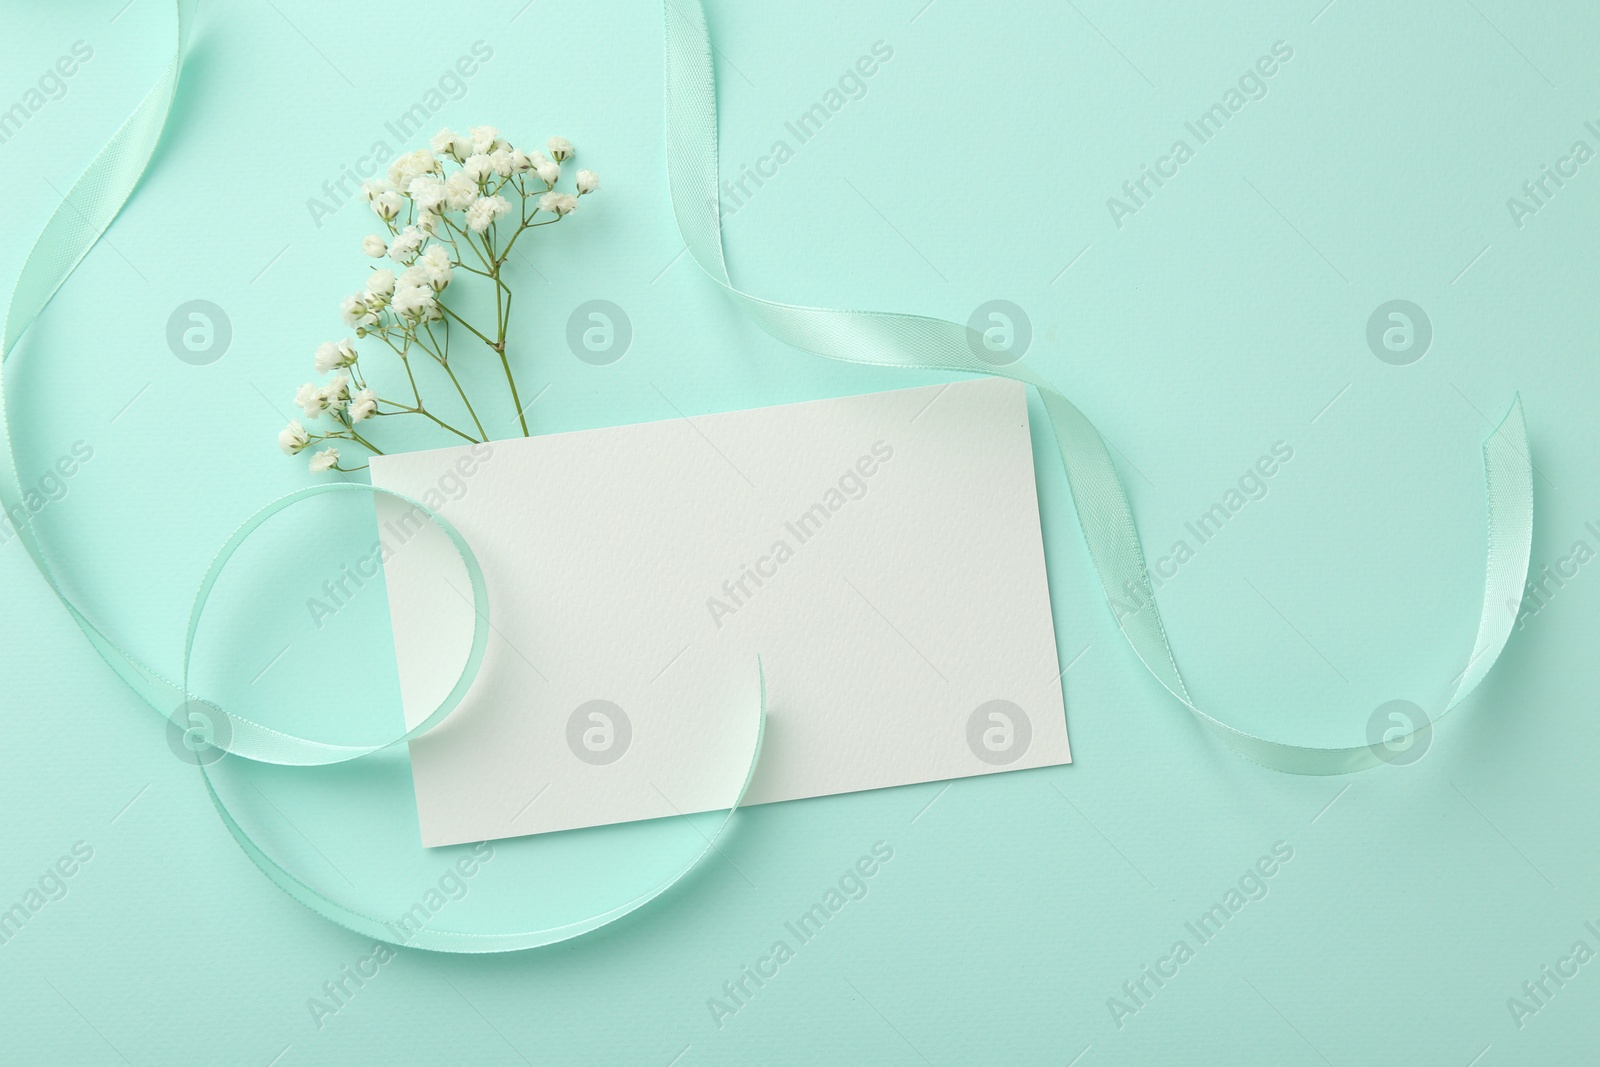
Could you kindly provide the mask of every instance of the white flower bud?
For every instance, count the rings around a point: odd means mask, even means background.
[[[464,210],[479,196],[479,189],[476,181],[467,174],[465,170],[460,170],[450,174],[445,183],[447,209],[454,211]]]
[[[475,153],[463,162],[461,173],[466,174],[472,181],[481,186],[485,183],[494,170],[488,155],[483,153]]]
[[[553,135],[546,143],[552,157],[558,162],[562,162],[574,155],[574,148],[570,141],[563,137]]]
[[[542,195],[538,203],[538,209],[563,216],[577,209],[577,198],[570,194],[551,191]]]
[[[357,353],[350,338],[337,342],[329,342],[319,345],[315,352],[314,362],[317,373],[324,374],[350,365],[356,361]]]
[[[499,131],[496,127],[484,125],[471,127],[469,131],[471,140],[473,154],[487,154],[493,150],[495,143],[499,138]]]
[[[431,148],[435,153],[448,156],[459,163],[464,156],[458,153],[458,148],[463,142],[460,137],[447,127],[439,130],[429,142]],[[465,143],[470,147],[470,142]]]
[[[503,196],[495,195],[488,197],[481,197],[468,208],[466,214],[466,222],[469,229],[476,233],[484,233],[495,220],[509,211],[511,206]]]
[[[315,383],[308,382],[304,384],[297,390],[294,401],[302,410],[306,418],[316,420],[327,407],[322,391]]]
[[[278,443],[281,450],[288,455],[295,455],[308,446],[310,442],[309,435],[299,420],[291,420],[278,436]]]
[[[397,234],[387,249],[388,256],[397,263],[408,265],[413,261],[426,236],[414,226],[408,226]]]
[[[321,395],[324,404],[328,409],[336,412],[343,410],[350,398],[348,386],[350,380],[348,376],[340,375],[332,379],[321,388]]]
[[[377,235],[369,235],[363,239],[362,246],[363,252],[367,255],[374,258],[381,258],[386,254],[387,246],[385,241]]]
[[[403,207],[403,198],[397,191],[384,191],[373,197],[371,205],[375,214],[386,221],[394,219]]]
[[[407,193],[420,210],[427,211],[437,211],[444,201],[446,194],[444,183],[433,174],[418,176],[412,179],[407,188]]]
[[[578,170],[576,177],[576,186],[579,196],[594,192],[599,188],[600,182],[597,174],[590,170]]]
[[[372,296],[386,298],[392,295],[395,287],[395,276],[392,270],[386,269],[378,269],[369,274],[366,284],[366,292]],[[369,300],[368,307],[372,306]]]
[[[375,414],[377,409],[377,399],[374,391],[370,388],[360,390],[349,399],[348,414],[351,422],[355,423]]]
[[[422,269],[427,281],[435,291],[442,291],[450,282],[453,271],[453,265],[448,251],[444,246],[435,244],[430,246],[417,261],[413,269]]]

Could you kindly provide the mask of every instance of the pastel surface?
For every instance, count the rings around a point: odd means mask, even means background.
[[[6,1057],[20,1062],[313,1064],[443,1062],[1059,1064],[1557,1064],[1590,1059],[1600,988],[1593,961],[1519,1021],[1507,1005],[1600,925],[1596,850],[1600,591],[1595,286],[1600,177],[1592,158],[1558,186],[1548,178],[1600,124],[1593,4],[1243,2],[1207,5],[815,3],[710,6],[728,178],[752,172],[726,230],[734,279],[772,299],[966,318],[987,300],[1010,299],[1032,320],[1028,363],[1075,398],[1110,440],[1132,500],[1178,660],[1201,703],[1244,730],[1308,744],[1359,744],[1385,701],[1425,701],[1460,668],[1471,639],[1484,559],[1481,441],[1516,391],[1524,397],[1536,465],[1534,566],[1542,585],[1496,669],[1414,764],[1335,781],[1284,777],[1241,762],[1210,742],[1131,657],[1093,579],[1036,401],[1030,397],[1039,506],[1074,758],[1070,766],[750,808],[697,877],[617,928],[551,952],[487,960],[401,952],[319,1025],[307,1002],[374,949],[288,901],[227,840],[192,767],[175,760],[163,726],[90,652],[13,539],[0,545],[0,685],[7,729],[0,786],[0,909],[25,899],[64,856],[76,872],[0,949]],[[336,304],[361,278],[362,205],[307,206],[361,159],[483,39],[494,57],[446,88],[429,126],[495,122],[523,144],[563,133],[605,183],[592,204],[527,252],[516,327],[535,431],[549,434],[943,383],[942,377],[829,364],[772,343],[684,257],[665,195],[659,10],[635,3],[504,0],[436,15],[297,1],[206,2],[171,131],[139,192],[7,363],[23,479],[42,485],[78,442],[92,449],[38,518],[83,604],[139,653],[175,672],[193,591],[214,551],[249,513],[310,477],[272,446],[318,343],[344,336]],[[366,586],[318,631],[304,605],[377,537],[365,514],[313,514],[218,607],[205,656],[212,683],[271,721],[320,735],[391,727],[399,692],[382,584]],[[0,146],[10,177],[0,276],[13,277],[32,235],[167,60],[172,14],[160,2],[0,3],[0,107],[21,100],[81,39],[95,54]],[[692,818],[504,841],[450,914],[506,894],[570,918],[630,898],[629,873],[703,848]],[[297,865],[354,899],[436,886],[442,863],[398,876],[349,823],[365,792],[289,775],[259,815]],[[197,298],[227,310],[233,345],[208,367],[175,359],[165,336],[172,311]],[[596,367],[568,348],[568,319],[595,298],[626,309],[633,340],[620,360]],[[1380,359],[1367,339],[1373,312],[1399,298],[1426,310],[1431,347],[1406,366]],[[1281,40],[1295,52],[1204,145],[1185,131]],[[1283,442],[1294,456],[1204,545],[1185,531]],[[794,956],[721,1023],[708,1005],[782,938]],[[1267,857],[1273,875],[1205,944],[1186,930]],[[865,887],[804,944],[786,929],[867,858]],[[1120,219],[1107,205],[1182,139],[1193,156]],[[625,843],[607,863],[554,862],[583,834]],[[833,89],[847,102],[803,142],[787,128]],[[838,88],[879,40],[894,51],[858,91]],[[1183,939],[1194,953],[1160,988],[1144,976]],[[509,403],[488,415],[497,437],[514,432]],[[419,835],[403,790],[397,840]]]

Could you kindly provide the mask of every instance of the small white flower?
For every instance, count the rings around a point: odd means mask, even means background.
[[[533,159],[536,175],[548,185],[553,185],[559,178],[561,171],[559,165],[540,154],[536,152]]]
[[[530,156],[519,149],[513,149],[510,154],[513,173],[525,173],[533,169],[534,163]]]
[[[427,174],[414,177],[407,188],[408,194],[420,210],[427,211],[437,211],[445,199],[445,185],[436,175]]]
[[[341,317],[347,326],[358,327],[358,336],[362,327],[376,325],[379,319],[367,302],[372,299],[372,295],[363,291],[347,297],[341,302]],[[383,306],[380,299],[378,306]]]
[[[538,206],[540,210],[552,212],[561,217],[577,209],[577,198],[570,194],[552,191],[543,194],[538,202]]]
[[[441,291],[452,281],[453,265],[447,249],[442,245],[435,244],[430,246],[416,262],[426,272],[428,283],[437,291]]]
[[[497,149],[488,155],[489,162],[495,174],[501,177],[508,177],[513,173],[512,156],[510,152],[504,149]]]
[[[415,225],[419,231],[431,237],[437,237],[440,231],[441,215],[433,211],[424,211],[419,214]]]
[[[599,187],[600,182],[597,174],[590,170],[578,170],[576,177],[576,187],[579,195],[584,195],[596,191]]]
[[[377,409],[377,399],[374,391],[370,388],[360,390],[349,399],[348,414],[351,422],[355,423],[375,414]]]
[[[349,388],[349,376],[340,375],[333,378],[321,388],[321,397],[326,408],[336,412],[342,410],[350,399]]]
[[[448,156],[458,162],[471,152],[459,152],[459,148],[464,146],[470,148],[470,141],[455,133],[447,127],[439,130],[430,140],[430,147],[436,154]]]
[[[288,455],[296,455],[310,444],[310,437],[302,424],[299,420],[291,420],[278,436],[278,443],[281,450]]]
[[[329,447],[314,454],[308,467],[312,473],[322,473],[336,466],[340,460],[340,454],[337,448]]]
[[[403,154],[392,163],[386,176],[392,187],[399,189],[407,187],[412,179],[420,175],[436,172],[440,166],[436,156],[429,149],[419,149]]]
[[[395,312],[414,322],[426,317],[433,318],[438,317],[435,291],[429,284],[402,284],[397,287],[391,306]]]
[[[386,254],[386,243],[379,235],[369,235],[363,239],[362,246],[363,252],[367,255],[374,258],[380,258]]]
[[[388,256],[397,263],[407,265],[412,262],[426,237],[414,226],[408,226],[398,234],[388,246]]]
[[[492,126],[482,125],[469,128],[473,153],[486,154],[492,151],[494,144],[499,138],[499,130]]]
[[[319,418],[322,412],[327,409],[327,404],[321,388],[314,383],[309,382],[304,384],[297,390],[294,401],[302,410],[306,418],[313,420]]]
[[[392,270],[386,268],[373,271],[368,277],[366,284],[366,290],[369,294],[382,297],[387,297],[393,294],[395,283],[395,276]]]
[[[397,191],[389,182],[382,180],[367,180],[360,185],[360,194],[366,201],[371,202],[379,195],[385,192]]]
[[[384,191],[376,195],[371,202],[372,209],[376,215],[386,221],[394,219],[404,206],[404,198],[396,191]]]
[[[481,197],[468,208],[466,214],[466,222],[469,229],[476,233],[484,233],[496,219],[510,210],[511,204],[502,196],[496,195],[488,197]]]
[[[574,148],[570,141],[563,137],[553,135],[546,143],[552,157],[558,162],[562,162],[574,155]]]
[[[462,169],[451,174],[445,182],[446,194],[446,207],[456,211],[465,210],[479,195],[478,183]]]
[[[326,342],[317,347],[314,358],[315,368],[318,373],[322,374],[351,365],[356,361],[357,355],[352,340],[348,338],[338,342]]]
[[[461,173],[465,174],[478,185],[482,186],[493,172],[493,168],[489,155],[482,153],[477,153],[464,160]]]

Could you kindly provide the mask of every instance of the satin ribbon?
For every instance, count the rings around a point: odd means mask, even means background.
[[[404,495],[361,483],[323,483],[288,493],[258,510],[229,537],[209,565],[194,600],[185,636],[181,681],[174,682],[115,642],[74,603],[44,552],[26,505],[10,427],[4,373],[0,377],[0,498],[38,571],[100,656],[158,715],[212,720],[207,743],[230,756],[270,764],[310,767],[352,761],[405,744],[438,726],[458,706],[480,669],[490,628],[488,594],[481,567],[467,542],[446,519]],[[412,505],[447,536],[461,558],[472,589],[474,626],[469,653],[450,692],[420,723],[398,736],[373,746],[338,745],[292,735],[236,715],[193,695],[190,685],[193,656],[205,608],[225,567],[246,540],[274,515],[314,497],[353,492],[389,495]],[[190,20],[178,3],[174,53],[157,81],[82,174],[47,223],[25,261],[7,305],[0,361],[8,358],[16,343],[114,219],[146,171],[169,117],[183,63]],[[324,894],[277,862],[236,820],[214,784],[206,757],[197,759],[208,795],[233,839],[268,878],[301,904],[347,929],[386,942],[433,950],[466,953],[513,951],[558,943],[605,926],[646,905],[683,879],[717,847],[743,801],[759,760],[766,718],[764,673],[758,660],[754,744],[742,784],[715,833],[684,866],[643,894],[577,922],[532,930],[484,933],[451,931],[428,926],[397,942],[390,924]]]
[[[680,232],[699,266],[759,325],[785,343],[831,358],[866,364],[996,375],[1024,382],[1038,390],[1056,438],[1079,522],[1108,602],[1130,587],[1141,591],[1147,608],[1118,620],[1123,633],[1144,665],[1198,720],[1239,753],[1270,768],[1300,774],[1331,774],[1363,769],[1384,761],[1385,744],[1324,749],[1284,744],[1243,732],[1203,712],[1190,698],[1166,638],[1124,488],[1098,431],[1064,395],[1025,366],[998,368],[977,359],[976,334],[963,325],[922,316],[796,306],[755,297],[733,286],[723,256],[719,207],[715,86],[709,41],[699,0],[666,0],[666,114],[670,190]],[[175,52],[156,83],[78,179],[31,249],[8,302],[0,358],[5,357],[112,221],[146,169],[168,119],[181,70],[189,24],[180,5]],[[1452,686],[1444,711],[1455,707],[1486,676],[1508,639],[1516,615],[1501,606],[1520,602],[1531,550],[1532,484],[1525,425],[1519,399],[1483,446],[1488,502],[1488,557],[1483,605],[1473,652]],[[223,568],[247,537],[274,515],[308,498],[334,492],[385,492],[367,485],[327,483],[291,493],[263,507],[237,530],[215,557],[196,597],[185,638],[182,682],[174,683],[118,645],[73,603],[43,551],[26,506],[11,436],[4,376],[0,373],[0,496],[35,566],[98,653],[139,696],[163,717],[193,704],[188,677],[203,609]],[[436,726],[456,707],[481,665],[488,615],[487,593],[477,561],[457,530],[423,506],[408,499],[453,541],[473,585],[475,612],[473,648],[450,695],[414,729],[379,746],[343,746],[295,737],[200,703],[228,721],[224,748],[237,757],[306,767],[342,762],[396,746]],[[533,931],[478,934],[424,928],[406,945],[452,952],[507,951],[556,943],[606,925],[662,895],[714,849],[748,790],[759,757],[765,722],[765,683],[758,663],[759,710],[753,754],[737,797],[712,839],[682,870],[633,900],[575,923]],[[322,894],[277,863],[232,817],[200,760],[208,794],[235,841],[267,877],[300,903],[350,930],[393,943],[388,924]]]
[[[1102,438],[1088,418],[1056,388],[1021,363],[999,368],[979,358],[982,337],[965,325],[917,315],[797,306],[757,297],[736,287],[730,279],[723,251],[718,190],[717,107],[711,45],[700,0],[664,0],[667,159],[672,203],[680,232],[699,267],[759,326],[783,343],[832,359],[870,365],[993,375],[1024,382],[1038,391],[1054,433],[1079,523],[1108,604],[1135,589],[1145,607],[1118,619],[1121,632],[1150,673],[1204,726],[1240,754],[1268,768],[1296,774],[1329,775],[1371,768],[1432,723],[1382,742],[1334,749],[1280,743],[1237,729],[1203,711],[1190,696],[1168,643],[1125,490]],[[1518,397],[1483,446],[1488,512],[1488,555],[1481,613],[1474,646],[1434,722],[1458,705],[1492,668],[1509,637],[1524,587],[1532,541],[1532,472],[1522,407]]]

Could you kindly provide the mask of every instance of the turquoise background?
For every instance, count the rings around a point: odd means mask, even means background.
[[[1600,563],[1571,570],[1418,763],[1333,780],[1289,777],[1246,764],[1213,743],[1137,664],[1094,583],[1041,412],[1034,407],[1039,488],[1074,765],[753,809],[681,891],[603,932],[545,951],[481,959],[403,951],[319,1029],[306,1001],[373,948],[276,892],[229,840],[160,724],[95,657],[14,541],[0,545],[0,679],[9,730],[0,777],[0,909],[82,840],[94,855],[0,952],[6,1062],[311,1064],[360,1062],[1537,1064],[1583,1062],[1596,1037],[1600,963],[1589,962],[1519,1028],[1506,1003],[1600,924],[1593,640]],[[1600,124],[1599,14],[1582,6],[1473,2],[1121,5],[819,2],[757,9],[712,2],[725,170],[755,161],[878,40],[895,55],[726,225],[734,281],[764,297],[965,318],[984,300],[1012,300],[1032,321],[1031,365],[1080,403],[1115,447],[1147,548],[1156,557],[1280,440],[1295,457],[1159,594],[1178,659],[1201,705],[1239,727],[1297,743],[1360,744],[1373,709],[1394,698],[1432,707],[1469,652],[1485,542],[1480,442],[1520,390],[1536,464],[1534,571],[1599,544],[1594,293],[1600,162],[1589,162],[1519,228],[1505,202]],[[661,132],[661,13],[648,3],[361,7],[206,3],[169,130],[145,182],[6,367],[25,481],[84,440],[95,452],[39,523],[76,596],[137,652],[175,670],[189,600],[212,551],[256,507],[310,477],[272,445],[317,342],[341,335],[336,301],[355,286],[370,218],[353,202],[316,226],[305,203],[480,38],[495,52],[429,126],[493,122],[523,145],[563,132],[605,186],[530,256],[517,323],[540,433],[908,386],[940,378],[837,365],[780,346],[744,320],[684,255],[667,202]],[[362,516],[297,516],[236,572],[208,650],[215,679],[292,727],[356,731],[386,724],[393,687],[381,595],[341,615],[337,641],[294,640],[303,587],[363,545]],[[39,227],[170,55],[172,10],[155,0],[0,8],[0,109],[82,39],[95,54],[0,150],[10,180],[0,275],[8,286]],[[692,853],[697,834],[673,823],[505,845],[459,910],[463,925],[576,919]],[[328,778],[263,773],[261,825],[285,855],[362,899],[412,898],[445,858],[376,854],[358,817],[405,810],[374,798],[407,789],[402,763]],[[1119,229],[1106,204],[1279,40],[1294,51],[1255,99]],[[707,1004],[879,840],[895,858],[720,1028]],[[1294,858],[1120,1028],[1107,1006],[1280,840]],[[568,313],[595,297],[625,308],[635,337],[619,363],[591,367],[565,346]],[[218,303],[234,329],[230,350],[209,367],[179,362],[164,339],[172,309],[193,298]],[[1421,361],[1394,367],[1367,348],[1367,317],[1392,298],[1424,307],[1435,335]]]

